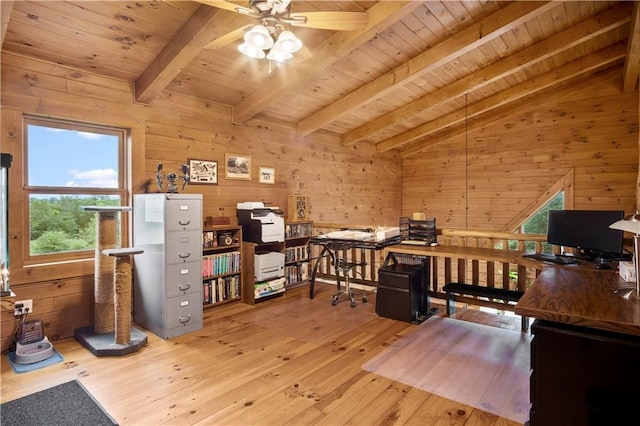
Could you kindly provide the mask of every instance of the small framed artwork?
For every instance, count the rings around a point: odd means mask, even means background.
[[[259,167],[259,183],[272,184],[276,183],[275,182],[275,170],[274,168],[266,167]]]
[[[225,154],[225,161],[226,179],[238,179],[251,180],[251,157],[247,156],[232,154]]]
[[[190,159],[189,162],[189,169],[190,177],[189,182],[192,184],[205,184],[218,185],[218,166],[217,161]]]

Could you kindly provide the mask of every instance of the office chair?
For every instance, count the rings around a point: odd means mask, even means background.
[[[345,258],[339,257],[339,252],[347,247],[337,246],[333,247],[334,252],[334,260],[331,264],[334,266],[337,277],[337,289],[332,298],[332,305],[336,306],[338,303],[341,295],[346,295],[352,308],[356,308],[356,296],[361,295],[362,303],[366,303],[368,299],[364,292],[355,292],[351,289],[350,282],[350,276],[353,269],[358,267],[365,266],[367,262],[347,262]],[[344,288],[341,284],[341,273],[344,279]],[[356,273],[362,277],[362,273],[356,270]]]

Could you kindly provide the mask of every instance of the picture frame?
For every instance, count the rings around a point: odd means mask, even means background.
[[[189,183],[192,184],[199,184],[218,185],[218,162],[216,161],[193,159],[189,159],[189,176],[190,174]]]
[[[275,168],[269,167],[259,167],[259,183],[272,184],[276,183],[275,182]]]
[[[232,179],[251,180],[251,157],[243,155],[226,153],[225,156],[225,175],[227,179]]]

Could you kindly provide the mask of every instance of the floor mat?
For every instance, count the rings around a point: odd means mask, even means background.
[[[22,425],[67,425],[108,426],[117,425],[113,418],[99,405],[80,383],[76,380],[49,388],[0,405],[0,422],[3,426]]]
[[[470,406],[522,423],[529,418],[530,336],[524,333],[442,317],[432,317],[361,367],[365,370]]]

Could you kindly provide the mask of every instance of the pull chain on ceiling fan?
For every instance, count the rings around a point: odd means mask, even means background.
[[[279,63],[292,58],[294,53],[303,48],[303,43],[286,26],[296,26],[320,29],[350,31],[364,30],[368,23],[368,16],[366,12],[354,12],[326,11],[291,13],[292,0],[250,0],[248,8],[239,5],[226,0],[195,0],[201,3],[225,10],[235,12],[261,21],[252,27],[245,33],[243,28],[236,30],[213,41],[208,48],[219,48],[242,37],[244,41],[238,47],[239,51],[252,58],[265,58]]]

